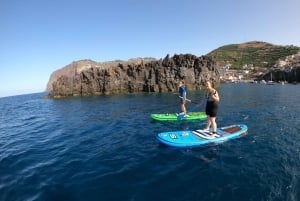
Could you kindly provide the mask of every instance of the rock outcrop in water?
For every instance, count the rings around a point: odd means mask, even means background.
[[[127,61],[98,63],[90,60],[84,60],[75,62],[59,70],[54,72],[51,76],[47,86],[48,96],[52,98],[56,98],[70,96],[82,96],[106,94],[128,93],[149,92],[158,92],[177,91],[177,80],[184,80],[186,89],[191,90],[201,89],[205,80],[210,79],[217,85],[220,83],[219,72],[215,66],[215,62],[211,57],[205,56],[198,57],[190,54],[181,54],[171,57],[168,55],[163,59],[158,60],[150,59],[134,59]]]

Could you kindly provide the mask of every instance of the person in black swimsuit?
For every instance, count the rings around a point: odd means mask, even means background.
[[[211,86],[211,82],[210,81],[206,81],[205,85],[206,89],[205,98],[207,99],[206,108],[207,122],[206,126],[204,130],[207,131],[209,131],[210,127],[212,128],[212,132],[211,135],[214,136],[216,135],[217,125],[216,121],[216,117],[218,112],[218,103],[220,99],[217,91]]]

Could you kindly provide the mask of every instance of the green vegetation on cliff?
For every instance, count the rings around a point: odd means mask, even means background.
[[[255,42],[251,42],[239,44],[234,44],[223,46],[209,53],[208,56],[212,56],[216,61],[219,68],[229,63],[232,69],[238,69],[242,68],[245,64],[252,64],[256,67],[273,67],[278,59],[283,59],[287,56],[297,53],[300,49],[299,47],[293,46],[284,46],[274,45],[269,43],[261,42],[253,41]]]

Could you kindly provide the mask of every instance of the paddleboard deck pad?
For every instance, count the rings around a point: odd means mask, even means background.
[[[163,132],[158,134],[157,136],[157,140],[163,144],[174,147],[197,147],[207,145],[213,143],[219,143],[233,139],[235,139],[246,134],[248,129],[247,125],[241,124],[235,124],[237,125],[232,125],[218,128],[215,136],[210,135],[210,131],[198,130],[189,130],[179,131]]]
[[[152,114],[150,115],[153,120],[162,121],[177,121],[178,119],[178,114],[174,113],[167,113],[165,114]],[[180,120],[204,120],[206,119],[206,115],[205,112],[191,112],[186,116],[185,116]]]

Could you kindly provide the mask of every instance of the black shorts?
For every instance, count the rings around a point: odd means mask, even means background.
[[[214,101],[207,101],[206,106],[206,115],[208,115],[210,117],[216,117],[218,112],[218,103]]]

